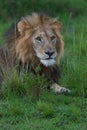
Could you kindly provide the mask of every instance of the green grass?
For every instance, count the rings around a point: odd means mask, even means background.
[[[73,14],[73,16],[80,14],[86,13],[87,11],[87,1],[85,0],[53,0],[55,1],[51,0],[28,0],[14,1],[10,1],[8,0],[4,1],[4,4],[3,1],[4,0],[0,0],[1,3],[3,3],[3,4],[0,4],[0,16],[1,16],[0,18],[3,20],[7,20],[11,18],[12,20],[12,17],[15,21],[18,17],[25,15],[25,14],[29,14],[31,12],[45,12],[49,14],[54,16],[59,14],[61,12],[66,12],[70,13],[69,12]]]
[[[62,76],[60,82],[61,85],[67,87],[71,89],[71,93],[69,94],[60,94],[58,95],[48,91],[44,89],[40,94],[38,100],[30,100],[30,96],[28,95],[26,91],[22,94],[18,91],[20,87],[22,92],[23,92],[24,88],[22,87],[27,86],[27,82],[29,85],[29,79],[25,77],[26,81],[26,84],[22,84],[19,79],[16,75],[16,78],[11,78],[13,83],[15,82],[15,85],[10,83],[5,80],[3,84],[4,91],[7,94],[3,93],[0,97],[1,98],[0,103],[0,130],[79,130],[86,130],[87,128],[87,35],[87,16],[79,16],[75,18],[72,18],[72,17],[65,14],[57,17],[63,22],[64,28],[62,34],[63,34],[65,43],[65,48],[64,55],[61,60],[60,65],[62,72]],[[4,23],[0,23],[1,30],[0,31],[0,35],[2,34],[9,24]],[[32,81],[31,86],[33,86],[40,85],[39,79],[41,80],[39,76],[38,78],[36,78]],[[6,86],[8,90],[8,87],[12,91],[7,91],[6,90]],[[11,86],[13,86],[14,90],[12,90],[11,89]],[[42,76],[42,81],[44,81],[43,77]],[[42,82],[43,86],[44,82]],[[17,89],[14,87],[18,87]]]

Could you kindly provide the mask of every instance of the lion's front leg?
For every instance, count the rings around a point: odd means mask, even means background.
[[[50,87],[50,89],[56,93],[70,93],[70,90],[66,88],[62,87],[56,83],[53,83]]]

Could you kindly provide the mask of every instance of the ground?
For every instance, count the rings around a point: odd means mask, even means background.
[[[23,96],[11,94],[11,93],[3,98],[2,94],[1,93],[0,100],[0,130],[87,130],[87,78],[87,35],[87,18],[85,15],[76,17],[74,18],[70,15],[63,14],[57,17],[63,22],[63,29],[62,33],[64,37],[65,47],[64,55],[61,60],[60,62],[60,66],[62,71],[62,76],[60,82],[61,85],[70,89],[71,89],[71,93],[69,94],[60,94],[58,95],[48,91],[44,89],[41,93],[39,99],[34,101],[35,100],[30,99],[30,96],[23,95]],[[9,27],[9,23],[10,22],[6,23],[1,22],[0,25],[0,36],[1,36],[5,29]],[[0,38],[0,43],[2,43],[2,38]],[[4,84],[6,87],[6,82]]]

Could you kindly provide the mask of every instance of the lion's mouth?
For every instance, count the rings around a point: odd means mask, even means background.
[[[45,60],[50,60],[55,58],[49,58],[51,57],[44,59]]]

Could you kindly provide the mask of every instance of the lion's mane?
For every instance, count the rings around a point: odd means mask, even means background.
[[[31,35],[33,34],[33,30],[38,27],[38,25],[44,26],[43,25],[47,24],[52,26],[54,32],[58,39],[58,43],[59,42],[56,47],[58,54],[58,60],[61,55],[63,51],[63,42],[62,37],[59,32],[60,32],[61,28],[61,23],[56,20],[57,19],[52,19],[44,15],[39,15],[34,13],[30,16],[23,17],[15,24],[5,32],[4,37],[4,44],[0,49],[0,60],[2,64],[9,66],[9,69],[11,66],[15,66],[18,62],[19,67],[23,66],[27,66],[27,71],[30,68],[34,69],[37,65],[40,65],[40,64],[39,60],[35,57],[35,54],[32,48]],[[55,61],[57,62],[55,66],[47,67],[43,67],[45,66],[41,65],[42,68],[42,73],[44,72],[49,79],[56,80],[55,77],[57,77],[58,74],[59,76],[59,72],[58,68],[56,68],[57,63],[58,65],[58,61]],[[20,33],[18,29],[18,23],[21,21],[23,21],[25,23],[25,27],[24,28],[22,27],[24,32],[20,35]],[[25,30],[28,30],[28,39],[27,36],[25,38]],[[23,26],[20,24],[19,24],[19,26]],[[55,70],[55,75],[54,73]]]

